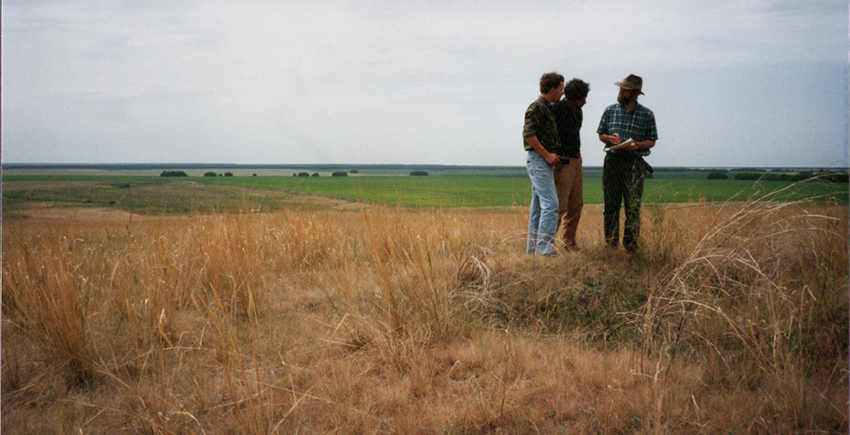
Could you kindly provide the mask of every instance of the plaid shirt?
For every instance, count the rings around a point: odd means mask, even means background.
[[[525,113],[525,121],[522,134],[523,138],[523,143],[525,151],[532,151],[533,149],[525,139],[531,137],[536,136],[541,145],[549,152],[554,153],[558,151],[560,147],[560,143],[557,126],[552,111],[551,104],[542,95],[529,106]]]
[[[597,130],[597,134],[604,134],[608,135],[619,134],[622,140],[632,139],[636,141],[657,140],[658,138],[654,114],[651,110],[639,104],[629,113],[626,113],[622,105],[618,103],[608,106],[603,113],[599,126]],[[649,148],[633,152],[642,156],[648,156],[650,152]],[[613,153],[624,153],[627,151],[609,151]]]

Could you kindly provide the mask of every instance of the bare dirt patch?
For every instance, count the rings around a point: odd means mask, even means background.
[[[45,202],[40,203],[34,203],[25,208],[15,211],[15,215],[21,217],[35,219],[94,220],[105,220],[120,221],[138,219],[143,219],[144,216],[113,208],[97,207],[84,207]]]

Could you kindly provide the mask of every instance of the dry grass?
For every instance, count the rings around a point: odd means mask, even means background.
[[[716,433],[846,433],[848,429],[848,210],[846,206],[753,202],[734,205],[648,206],[644,213],[643,249],[636,256],[606,249],[601,238],[601,212],[588,207],[579,230],[582,252],[544,260],[523,255],[525,218],[523,211],[461,212],[417,212],[380,208],[357,211],[301,211],[173,217],[56,216],[3,223],[2,426],[3,433],[201,434],[260,433],[536,434],[579,433],[693,434]]]

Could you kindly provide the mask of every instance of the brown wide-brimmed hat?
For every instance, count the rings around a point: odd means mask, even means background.
[[[631,74],[620,82],[616,82],[615,85],[628,90],[634,90],[638,91],[640,95],[645,94],[641,91],[642,85],[642,78],[635,75]]]

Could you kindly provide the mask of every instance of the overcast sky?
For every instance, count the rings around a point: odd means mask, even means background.
[[[586,166],[601,166],[603,153],[595,132],[604,107],[616,101],[617,82],[631,73],[643,76],[645,95],[638,100],[656,114],[659,139],[648,161],[655,166],[739,167],[743,166],[848,167],[848,153],[848,59],[850,44],[847,0],[656,0],[486,1],[432,0],[424,3],[395,0],[332,1],[328,0],[159,1],[61,0],[7,0],[2,2],[2,161],[8,163],[99,163],[374,164],[525,165],[521,134],[524,110],[539,94],[539,77],[550,70],[591,83],[582,128],[582,152]]]

